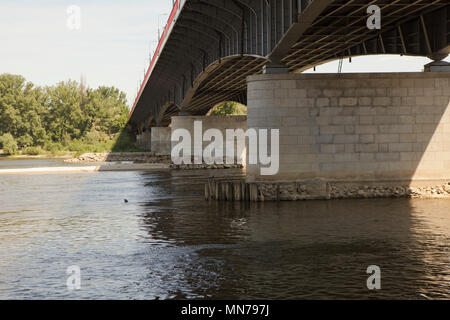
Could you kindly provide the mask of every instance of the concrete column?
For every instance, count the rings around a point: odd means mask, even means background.
[[[280,128],[280,170],[275,176],[261,176],[260,165],[247,165],[247,181],[301,181],[321,179],[326,182],[351,182],[365,184],[369,181],[403,181],[409,185],[412,181],[425,180],[450,180],[450,72],[429,72],[423,73],[349,74],[268,74],[248,77],[248,128],[265,129]]]
[[[171,128],[169,127],[152,127],[151,130],[151,151],[155,153],[167,155],[171,155]]]

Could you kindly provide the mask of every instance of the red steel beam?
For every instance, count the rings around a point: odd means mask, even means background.
[[[160,39],[156,50],[154,54],[151,62],[144,79],[140,87],[138,94],[135,99],[131,112],[129,113],[128,120],[130,119],[140,98],[145,86],[147,83],[160,52],[163,46],[163,44],[168,34],[174,20],[176,13],[180,6],[182,0],[175,0],[175,2],[167,22]]]

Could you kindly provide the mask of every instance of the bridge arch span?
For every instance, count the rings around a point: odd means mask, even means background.
[[[228,100],[246,102],[245,78],[262,72],[273,73],[284,72],[299,73],[312,67],[342,58],[381,54],[395,54],[417,56],[426,56],[434,60],[444,59],[450,52],[450,5],[447,0],[377,1],[363,0],[174,0],[174,6],[151,63],[139,90],[129,117],[129,123],[136,126],[152,115],[161,123],[167,123],[167,117],[177,110],[174,106],[178,106],[180,110],[193,115],[204,115],[217,102]],[[380,7],[382,14],[382,28],[378,30],[367,28],[368,6],[375,3]]]
[[[181,113],[193,115],[206,115],[213,107],[222,102],[231,101],[235,101],[245,105],[247,100],[247,89],[246,80],[247,76],[257,74],[262,72],[262,67],[269,62],[267,58],[256,55],[239,54],[222,58],[215,61],[210,64],[202,71],[197,76],[184,95],[182,99],[178,96],[172,96],[170,100],[161,106],[156,117],[157,126],[168,126],[170,123],[170,118]]]
[[[262,67],[269,62],[265,57],[254,55],[247,55],[233,55],[217,60],[212,63],[201,72],[195,80],[192,86],[187,92],[183,101],[180,106],[181,110],[193,115],[204,115],[213,107],[219,103],[225,101],[234,101],[246,104],[247,96],[246,76],[257,74],[262,72]]]
[[[159,127],[166,127],[170,125],[171,121],[171,117],[179,114],[180,110],[179,106],[172,102],[166,102],[168,103],[164,104],[159,113],[157,118],[156,119],[155,125]]]
[[[294,74],[299,74],[316,67],[328,64],[328,63],[335,62],[341,59],[346,60],[355,58],[368,57],[394,56],[398,57],[399,58],[403,56],[406,56],[418,58],[426,58],[426,56],[424,55],[408,54],[387,53],[383,54],[384,53],[380,53],[376,54],[365,54],[345,55],[337,57],[332,57],[326,60],[321,60],[321,61],[303,65],[299,68],[292,71],[290,72]],[[361,72],[365,72],[362,69]]]

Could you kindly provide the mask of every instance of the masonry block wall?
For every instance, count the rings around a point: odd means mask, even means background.
[[[172,118],[172,132],[177,129],[187,129],[190,133],[193,140],[194,136],[194,121],[202,121],[202,135],[209,129],[218,129],[222,133],[224,146],[223,153],[224,157],[226,154],[226,145],[225,147],[226,130],[231,129],[235,130],[238,129],[247,130],[247,116],[176,116]],[[235,161],[239,161],[240,163],[245,162],[245,154],[241,155],[237,154],[237,147],[235,144]],[[203,150],[212,142],[203,142],[202,146]],[[192,143],[192,155],[195,151],[193,141]],[[178,144],[180,141],[173,141],[172,145]]]
[[[252,76],[248,78],[248,128],[271,128],[280,129],[280,172],[275,176],[260,176],[259,165],[247,165],[247,176],[249,181],[268,180],[293,180],[319,178],[334,180],[385,180],[450,179],[450,73],[446,72],[425,73],[351,74],[292,74]]]
[[[155,153],[167,155],[170,155],[171,151],[171,128],[169,127],[152,127],[151,130],[151,151]]]
[[[136,136],[136,145],[140,148],[146,150],[151,150],[151,134],[150,130],[147,130]]]

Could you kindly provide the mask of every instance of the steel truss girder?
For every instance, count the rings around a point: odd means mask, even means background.
[[[215,103],[229,99],[245,101],[245,75],[260,73],[262,66],[270,62],[285,64],[291,72],[298,72],[319,64],[344,57],[375,54],[395,54],[428,56],[434,58],[442,57],[450,53],[450,6],[446,0],[239,0],[182,0],[184,5],[165,45],[130,118],[130,123],[137,123],[152,116],[161,123],[167,123],[168,116],[182,109],[194,114],[205,114]],[[368,30],[366,24],[367,16],[366,9],[372,3],[382,8],[382,30]]]

